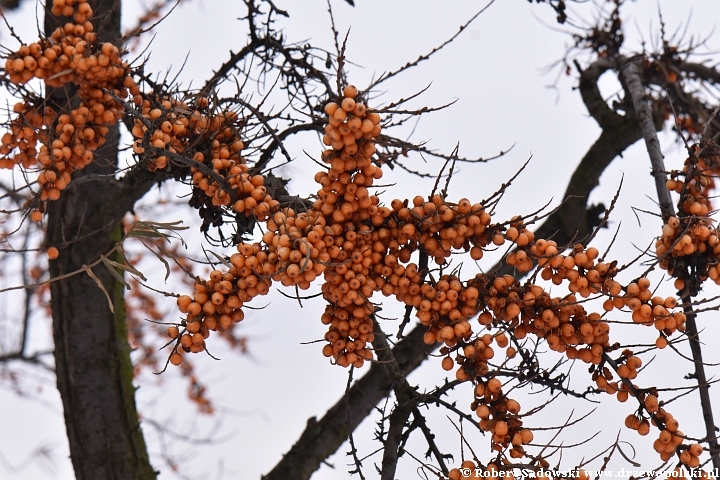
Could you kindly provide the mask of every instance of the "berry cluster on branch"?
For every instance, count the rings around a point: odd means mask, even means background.
[[[282,207],[266,186],[266,177],[251,169],[242,153],[246,146],[241,134],[248,121],[237,112],[210,105],[207,96],[179,99],[159,88],[149,93],[142,92],[116,44],[99,42],[92,23],[92,9],[86,0],[52,0],[51,14],[70,19],[46,37],[5,56],[6,76],[23,98],[13,106],[7,132],[0,138],[0,167],[36,171],[40,189],[32,203],[31,220],[41,222],[48,202],[58,200],[74,174],[91,163],[113,127],[133,108],[133,151],[144,169],[172,174],[177,179],[189,178],[194,192],[190,204],[200,210],[204,228],[221,225],[225,214],[241,215],[266,224],[259,242],[239,241],[236,252],[226,260],[227,270],[213,270],[207,280],[196,280],[193,295],[180,295],[176,304],[186,318],[166,330],[174,345],[168,359],[174,366],[182,364],[184,354],[204,352],[211,332],[225,332],[244,319],[243,306],[258,296],[267,294],[274,282],[305,291],[322,276],[321,293],[327,304],[320,320],[327,328],[321,353],[343,367],[361,367],[372,358],[373,322],[377,307],[370,301],[376,291],[407,306],[427,329],[423,340],[430,345],[441,342],[442,368],[475,385],[471,409],[475,411],[480,429],[491,433],[491,449],[515,459],[529,456],[524,449],[535,439],[532,430],[524,425],[519,402],[509,397],[491,362],[499,347],[509,360],[524,352],[519,342],[530,335],[545,342],[551,350],[586,363],[597,388],[624,403],[633,396],[639,404],[636,412],[626,417],[625,426],[646,436],[654,425],[659,433],[653,446],[664,462],[677,455],[681,463],[693,469],[700,464],[701,444],[685,445],[677,420],[664,408],[654,388],[641,388],[634,384],[643,360],[627,349],[614,361],[608,355],[619,347],[611,342],[608,315],[629,309],[633,323],[653,327],[658,333],[656,348],[665,348],[671,335],[685,331],[686,317],[673,297],[654,296],[646,277],[622,285],[616,262],[605,262],[596,248],[577,244],[568,249],[551,240],[534,237],[521,216],[502,223],[492,221],[492,208],[463,198],[454,203],[441,194],[419,195],[410,200],[393,199],[387,207],[371,189],[383,173],[375,152],[382,129],[380,113],[366,105],[366,95],[351,84],[323,106],[326,118],[321,159],[327,167],[316,174],[317,197],[308,209]],[[708,216],[712,210],[711,193],[720,164],[720,149],[708,139],[691,149],[682,171],[672,172],[666,188],[680,194],[679,213],[666,219],[655,248],[660,266],[676,278],[676,289],[695,295],[707,277],[720,285],[720,234]],[[510,245],[503,262],[522,273],[538,268],[531,281],[522,284],[512,276],[480,273],[464,281],[456,270],[446,274],[450,256],[464,252],[474,260],[482,259],[486,251]],[[72,85],[79,100],[67,108],[32,94],[27,84],[37,79],[52,90]],[[569,294],[554,297],[534,281],[537,277],[556,286],[566,284]],[[586,310],[582,299],[604,297],[603,314]],[[50,259],[58,258],[57,247],[48,248]],[[463,462],[463,468],[476,468],[473,462]]]
[[[91,21],[92,9],[86,0],[53,0],[52,15],[68,17],[72,20],[59,27],[48,37],[27,45],[22,45],[17,52],[8,55],[5,62],[5,70],[11,83],[20,87],[34,79],[42,80],[47,87],[60,88],[67,84],[76,85],[79,104],[66,113],[60,112],[44,100],[25,92],[24,99],[13,107],[14,118],[9,121],[9,132],[3,135],[0,150],[0,168],[13,168],[18,165],[25,169],[38,168],[38,183],[41,188],[31,219],[41,221],[47,200],[57,200],[70,181],[72,172],[82,169],[92,162],[94,153],[104,142],[110,126],[115,124],[124,115],[124,107],[119,100],[138,93],[139,89],[130,75],[129,65],[121,59],[119,49],[111,43],[98,41]]]
[[[524,446],[533,441],[532,431],[524,426],[519,403],[505,395],[502,382],[493,375],[489,363],[495,355],[494,343],[511,359],[519,353],[502,331],[508,331],[515,341],[532,335],[545,340],[551,349],[589,364],[595,385],[622,402],[637,396],[639,425],[652,418],[665,440],[669,414],[647,405],[646,392],[632,383],[643,361],[627,349],[613,366],[618,380],[607,366],[608,354],[618,347],[610,343],[610,325],[603,317],[616,310],[631,310],[633,323],[654,327],[661,334],[655,345],[664,347],[670,334],[684,330],[685,314],[673,311],[677,303],[673,297],[652,296],[649,279],[641,278],[624,286],[614,278],[618,273],[616,262],[604,262],[595,248],[576,245],[566,253],[553,240],[537,239],[518,216],[505,223],[492,223],[491,215],[482,204],[474,204],[465,198],[454,204],[439,194],[407,200],[395,199],[386,208],[370,190],[375,179],[381,178],[382,170],[374,162],[375,138],[380,132],[380,116],[363,104],[363,97],[354,86],[347,86],[340,101],[325,105],[328,121],[323,141],[329,148],[321,155],[328,168],[314,176],[321,188],[312,207],[302,213],[289,208],[271,207],[261,242],[240,244],[229,260],[232,267],[225,273],[215,270],[208,281],[198,281],[194,297],[182,296],[177,303],[187,319],[168,333],[178,341],[169,359],[174,364],[182,363],[182,353],[202,351],[210,331],[224,329],[243,318],[242,305],[256,296],[266,294],[273,281],[305,290],[318,277],[323,275],[322,295],[328,303],[320,321],[328,326],[323,353],[339,365],[360,367],[373,356],[367,344],[374,340],[371,297],[376,291],[414,308],[421,323],[429,327],[423,339],[429,344],[444,342],[442,368],[455,371],[457,380],[475,382],[475,397],[471,406],[478,416],[481,429],[492,433],[491,448],[517,459],[526,455]],[[481,259],[486,249],[499,247],[509,243],[516,249],[504,257],[506,263],[525,273],[538,265],[539,277],[558,286],[567,282],[568,296],[552,298],[544,288],[531,282],[521,284],[510,275],[479,274],[464,282],[455,272],[433,279],[430,270],[410,261],[416,251],[432,260],[442,268],[452,254],[466,252],[474,259]],[[579,298],[606,297],[603,314],[586,311]],[[497,334],[475,334],[470,318],[477,316],[480,328],[501,328]],[[673,453],[690,450],[680,442]],[[663,442],[662,458],[670,448]],[[695,464],[691,457],[685,465]]]
[[[720,285],[720,271],[717,266],[720,261],[720,233],[708,215],[713,209],[711,201],[715,184],[715,178],[720,172],[720,150],[711,139],[706,139],[701,143],[690,147],[688,156],[681,171],[670,171],[671,178],[667,182],[667,188],[680,195],[677,215],[668,218],[662,228],[662,234],[657,241],[655,247],[660,267],[666,270],[676,279],[675,286],[679,291],[687,290],[692,296],[697,294],[703,281],[708,278]]]

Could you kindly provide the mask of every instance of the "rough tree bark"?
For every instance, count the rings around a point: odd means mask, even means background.
[[[57,384],[62,400],[72,462],[77,479],[141,479],[156,478],[156,473],[150,465],[135,405],[132,367],[124,315],[123,286],[101,265],[92,271],[113,298],[115,313],[110,310],[106,295],[87,273],[77,274],[52,284],[51,293]],[[109,251],[122,236],[121,217],[151,184],[147,182],[132,191],[114,179],[117,162],[119,131],[117,126],[110,130],[106,144],[97,151],[93,164],[73,175],[74,180],[58,201],[51,203],[48,213],[47,242],[59,248],[60,258],[50,262],[50,272],[53,277],[76,271]],[[120,0],[89,0],[94,12],[94,21],[101,41],[117,41],[120,37]],[[47,101],[63,110],[78,103],[71,88],[47,91]],[[57,20],[46,11],[44,31],[51,32],[57,25]]]

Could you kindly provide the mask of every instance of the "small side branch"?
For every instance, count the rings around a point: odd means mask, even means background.
[[[384,365],[388,375],[392,380],[397,403],[389,418],[390,423],[384,445],[381,475],[381,480],[394,480],[398,460],[402,453],[403,432],[408,422],[409,417],[415,406],[413,399],[417,396],[417,392],[409,385],[394,356],[385,334],[373,315],[373,325],[375,336],[373,345],[379,361]]]

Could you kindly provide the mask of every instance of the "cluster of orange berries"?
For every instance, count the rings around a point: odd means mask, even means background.
[[[99,57],[99,52],[95,51],[97,37],[92,24],[88,19],[92,16],[92,8],[86,0],[53,0],[51,12],[56,17],[64,16],[71,17],[73,21],[58,27],[49,38],[21,47],[18,52],[9,56],[4,67],[12,84],[24,84],[35,78],[44,79],[49,86],[58,87],[66,83],[78,81],[78,76],[86,76],[93,80],[100,76],[106,76],[109,72],[101,72],[102,67],[109,67],[112,63],[106,51],[102,52],[102,61]],[[92,68],[96,66],[101,67],[100,69]]]
[[[136,154],[143,156],[149,170],[154,171],[168,167],[169,160],[167,154],[146,151],[147,146],[166,150],[171,154],[191,154],[193,160],[205,165],[215,173],[215,179],[193,165],[190,169],[193,186],[203,192],[201,204],[207,203],[215,207],[229,207],[235,212],[264,221],[278,208],[279,202],[271,197],[266,190],[263,176],[250,174],[245,158],[240,155],[245,146],[238,133],[242,127],[242,122],[235,111],[210,112],[208,98],[200,96],[192,104],[169,97],[157,99],[135,96],[134,101],[142,118],[135,118],[132,133],[135,139],[133,149]],[[227,181],[230,192],[217,182],[217,178]]]
[[[627,428],[638,431],[640,435],[647,435],[650,430],[650,423],[659,427],[659,434],[653,445],[654,450],[659,453],[662,461],[669,461],[680,447],[682,449],[679,455],[680,462],[690,468],[697,468],[700,464],[699,456],[703,453],[703,447],[699,444],[691,444],[683,447],[684,434],[679,429],[679,422],[659,404],[657,395],[651,393],[643,394],[644,398],[640,399],[645,409],[652,418],[649,419],[637,414],[631,414],[626,417],[625,424]]]
[[[695,253],[703,254],[707,251],[709,246],[712,253],[717,254],[714,250],[720,245],[717,235],[717,231],[708,220],[699,219],[691,224],[686,226],[681,225],[681,220],[675,216],[671,216],[662,228],[662,235],[656,243],[656,252],[658,257],[666,257],[666,253],[674,257],[689,256]],[[665,258],[661,262],[661,266],[666,269],[670,266],[669,260]]]
[[[601,370],[597,368],[594,372],[592,377],[596,384],[598,389],[612,395],[616,395],[619,402],[626,402],[631,394],[627,385],[621,379],[634,380],[637,376],[637,371],[642,365],[642,360],[638,357],[633,355],[632,351],[628,350],[623,350],[622,356],[618,362],[617,373],[621,380],[620,382],[611,381],[614,379],[611,371],[606,366]]]
[[[671,171],[671,177],[666,183],[667,189],[683,196],[680,206],[681,210],[687,214],[695,216],[707,216],[712,209],[709,192],[714,188],[715,184],[714,178],[717,174],[718,165],[713,163],[719,159],[709,158],[697,158],[700,149],[700,145],[694,145],[694,157],[687,157],[682,171]],[[685,180],[680,180],[681,175]]]
[[[345,89],[342,105],[327,108],[333,112],[326,137],[341,135],[343,143],[337,143],[323,154],[323,159],[332,166],[328,172],[320,172],[315,178],[322,187],[313,208],[306,212],[297,212],[290,208],[278,210],[276,201],[260,195],[264,190],[261,176],[246,178],[246,169],[241,174],[228,177],[228,181],[246,195],[232,205],[236,211],[248,211],[260,219],[267,213],[267,230],[260,243],[238,245],[238,253],[229,258],[234,268],[224,275],[231,277],[229,293],[241,300],[235,310],[255,296],[266,293],[273,279],[284,285],[307,289],[318,275],[325,273],[324,296],[330,303],[321,320],[330,327],[326,336],[328,343],[322,351],[328,356],[333,356],[338,364],[359,366],[372,356],[365,344],[373,340],[371,315],[374,310],[367,298],[380,287],[370,278],[373,274],[371,267],[382,259],[373,255],[372,239],[371,228],[360,223],[368,221],[381,226],[390,213],[390,209],[378,207],[379,199],[367,191],[374,178],[380,178],[383,172],[370,161],[375,149],[373,135],[379,134],[379,114],[368,111],[361,102],[355,100],[357,88],[350,86]],[[224,175],[223,165],[215,160],[225,161],[222,144],[212,164]],[[379,249],[384,254],[387,249],[386,245]],[[234,166],[244,167],[244,161]],[[377,242],[377,232],[373,232]]]
[[[717,147],[712,140],[705,139],[702,144],[694,144],[692,153],[686,160],[682,171],[673,171],[666,185],[669,190],[680,194],[677,216],[669,217],[662,228],[662,234],[656,242],[656,253],[661,267],[677,278],[675,286],[679,290],[684,290],[688,281],[691,292],[696,292],[703,281],[710,277],[715,283],[720,284],[720,270],[716,267],[720,259],[720,235],[708,215],[713,209],[711,202],[712,194],[711,190],[715,187],[715,178],[720,172],[720,155]]]
[[[478,320],[481,325],[488,326],[499,321],[512,330],[516,338],[521,339],[530,333],[545,339],[552,350],[565,353],[568,358],[580,360],[599,367],[603,363],[603,355],[611,350],[609,339],[609,324],[597,313],[588,313],[578,301],[577,295],[584,297],[597,293],[609,296],[604,305],[606,312],[627,307],[632,311],[634,322],[653,326],[663,333],[655,344],[661,348],[667,345],[666,336],[684,328],[685,315],[681,312],[670,312],[676,305],[675,297],[652,297],[649,280],[642,278],[624,287],[614,279],[617,269],[615,263],[597,262],[598,250],[576,245],[568,256],[559,254],[555,242],[542,240],[528,239],[521,224],[509,227],[509,236],[517,240],[524,233],[523,248],[518,248],[509,262],[516,265],[539,262],[542,278],[558,285],[568,279],[571,294],[563,298],[552,298],[542,287],[530,283],[522,285],[510,275],[498,276],[479,274],[464,285],[455,277],[444,277],[434,286],[421,285],[420,289],[423,296],[418,315],[423,323],[430,326],[424,340],[430,344],[441,340],[449,347],[462,348],[463,355],[458,355],[455,363],[450,357],[443,358],[443,368],[450,371],[457,362],[456,376],[458,380],[472,380],[483,386],[483,376],[488,374],[487,361],[494,356],[492,335],[486,334],[471,341],[472,330],[467,320],[480,310]],[[620,402],[626,401],[630,393],[627,384],[613,381],[609,369],[603,368],[592,376],[600,389],[616,395]],[[505,449],[523,427],[518,418],[513,423],[496,412],[494,419],[500,422],[500,434],[508,427],[507,437],[493,437],[493,449]],[[627,350],[617,370],[621,379],[633,380],[643,362]],[[435,305],[435,315],[423,314],[433,309],[427,293],[431,295],[446,294]],[[521,444],[512,441],[511,456],[522,456]],[[499,346],[504,349],[509,343],[503,333],[495,337]],[[501,240],[497,232],[493,234],[493,244],[500,245],[509,237],[507,231]],[[517,354],[516,349],[510,346],[505,353],[510,359]],[[484,421],[483,430],[492,429],[493,423]],[[452,318],[448,315],[448,307],[453,307],[455,312]],[[488,406],[482,403],[480,411],[484,414]],[[449,301],[446,292],[453,292]],[[512,401],[501,397],[503,403]],[[498,227],[489,226],[490,231]]]
[[[677,300],[673,297],[652,296],[649,279],[641,278],[636,282],[632,282],[625,288],[626,292],[624,296],[612,298],[614,308],[621,308],[621,303],[633,312],[632,317],[633,322],[653,326],[665,335],[670,335],[676,331],[685,331],[686,315],[680,311],[672,312],[668,310],[677,307]],[[606,299],[603,307],[610,312],[610,305]],[[656,345],[662,349],[666,344],[661,341]]]
[[[626,350],[617,371],[621,381],[613,382],[608,368],[601,368],[605,354],[613,349],[609,340],[609,324],[597,313],[587,312],[578,300],[594,294],[607,295],[604,310],[631,309],[634,322],[653,326],[665,335],[658,338],[659,348],[667,345],[666,336],[684,328],[684,314],[670,312],[676,305],[674,298],[653,297],[645,277],[625,287],[615,280],[617,264],[600,261],[597,249],[576,245],[567,256],[559,253],[556,242],[535,238],[518,216],[505,225],[491,224],[491,215],[480,205],[463,198],[456,204],[447,202],[442,196],[416,197],[411,201],[392,200],[390,208],[380,205],[379,198],[368,191],[383,172],[373,162],[376,136],[380,134],[379,115],[367,109],[354,86],[347,86],[340,101],[327,104],[328,124],[322,141],[330,147],[321,156],[330,167],[314,176],[320,188],[313,206],[304,213],[270,204],[258,211],[261,200],[268,200],[260,177],[247,177],[240,139],[229,134],[225,143],[217,139],[207,162],[204,157],[197,157],[246,196],[232,206],[266,221],[262,242],[238,245],[238,253],[231,256],[229,272],[214,271],[207,282],[197,282],[195,297],[181,296],[177,303],[187,320],[167,333],[179,342],[170,359],[175,365],[182,362],[181,352],[202,352],[210,330],[224,330],[243,318],[242,305],[269,290],[272,281],[306,290],[318,276],[323,275],[322,295],[329,302],[320,320],[328,327],[322,354],[333,358],[338,365],[359,367],[373,356],[366,344],[374,340],[371,295],[377,291],[416,308],[419,321],[429,328],[423,337],[428,344],[444,341],[443,354],[459,350],[455,360],[446,355],[441,364],[448,371],[456,367],[456,379],[476,383],[474,406],[482,429],[492,433],[492,448],[518,458],[525,456],[524,446],[533,441],[532,431],[523,427],[518,402],[503,395],[501,381],[487,377],[495,343],[510,359],[518,353],[504,334],[474,336],[469,320],[479,312],[479,324],[488,327],[501,321],[519,340],[531,333],[546,340],[551,349],[592,365],[597,387],[625,402],[632,393],[625,382],[634,379],[643,361]],[[509,240],[516,248],[504,261],[521,271],[530,271],[537,262],[541,277],[558,285],[568,280],[569,296],[552,298],[542,287],[529,283],[522,285],[511,276],[479,274],[464,283],[455,275],[442,275],[436,282],[424,283],[424,272],[409,259],[419,248],[441,265],[455,251],[469,252],[473,259],[482,259],[484,247],[502,245]],[[155,113],[143,103],[143,113],[168,136],[152,138],[153,145],[182,152],[188,133],[200,135],[205,127],[219,132],[233,117],[201,117],[202,106],[194,111],[195,125],[184,112],[171,118],[174,106],[165,104]],[[194,172],[194,183],[218,206],[231,204],[202,172]],[[136,136],[148,141],[144,122],[136,123]]]
[[[577,358],[587,363],[599,364],[603,353],[609,346],[609,325],[602,320],[598,314],[586,312],[573,294],[563,298],[552,297],[539,286],[531,284],[521,285],[511,276],[507,275],[502,277],[497,277],[482,289],[483,295],[487,295],[487,310],[478,317],[481,324],[489,325],[495,319],[499,319],[514,327],[515,338],[523,339],[529,333],[545,339],[552,350],[564,353],[571,359]],[[469,284],[480,286],[488,280],[475,277]],[[575,348],[583,344],[585,348]]]
[[[665,337],[677,331],[684,331],[685,315],[681,312],[669,312],[678,305],[675,297],[665,297],[653,296],[650,287],[650,281],[646,278],[641,278],[624,287],[613,278],[618,272],[615,263],[594,262],[598,255],[597,249],[591,247],[586,250],[579,244],[575,246],[571,255],[556,254],[556,246],[552,241],[546,242],[547,246],[543,250],[538,244],[545,241],[539,240],[535,246],[544,256],[537,259],[542,268],[541,277],[558,285],[564,280],[569,280],[568,290],[585,298],[593,294],[601,293],[608,296],[603,305],[603,309],[607,312],[617,309],[627,308],[632,311],[632,322],[647,325],[652,325],[662,333],[657,342],[657,347],[664,348],[667,344]],[[535,253],[530,254],[536,258]]]
[[[607,367],[592,373],[598,389],[610,394],[616,394],[618,401],[626,402],[630,396],[636,396],[641,407],[636,413],[628,415],[625,420],[625,426],[631,430],[635,430],[642,436],[649,435],[651,424],[659,428],[659,437],[653,442],[653,447],[660,456],[662,461],[669,461],[680,448],[679,458],[682,464],[694,469],[700,465],[699,457],[704,449],[698,444],[682,445],[684,438],[683,432],[679,430],[679,423],[673,416],[662,407],[658,399],[657,393],[654,389],[642,390],[630,387],[628,383],[637,377],[637,371],[642,365],[641,359],[633,355],[630,350],[624,350],[617,369],[617,375],[624,381],[612,382],[612,374]],[[647,419],[643,414],[643,410],[648,414]]]
[[[494,336],[487,333],[465,344],[462,350],[462,355],[458,355],[456,362],[461,365],[472,363],[474,368],[468,370],[472,370],[472,375],[467,374],[466,368],[461,368],[456,371],[457,380],[465,381],[470,377],[480,377],[486,375],[489,371],[487,362],[495,357],[495,352],[492,346],[494,340],[500,348],[504,348],[508,346],[509,341],[507,336],[502,332]],[[455,362],[448,356],[442,360],[442,368],[447,371],[453,370]],[[507,347],[511,350],[507,352],[509,358],[512,358],[516,352],[513,347]],[[430,329],[425,335],[432,334]],[[449,351],[449,349],[443,349],[443,351]]]
[[[50,36],[29,45],[22,45],[17,52],[8,56],[4,67],[11,83],[22,85],[37,77],[49,87],[61,87],[68,82],[78,86],[79,105],[68,113],[58,115],[49,106],[35,106],[31,98],[19,103],[14,108],[17,117],[10,122],[10,131],[2,137],[0,167],[12,168],[17,164],[29,169],[39,163],[40,173],[37,181],[41,187],[40,201],[57,200],[70,180],[70,174],[92,162],[94,151],[105,142],[109,126],[117,122],[123,115],[123,106],[117,99],[138,93],[139,89],[129,74],[129,65],[121,60],[118,48],[110,43],[97,43],[97,36],[89,19],[92,15],[92,9],[86,0],[53,0],[52,15],[71,17],[73,21],[57,28]],[[43,204],[30,215],[33,220],[41,221]],[[35,147],[39,141],[41,145],[39,150]]]
[[[660,267],[666,270],[673,276],[678,276],[675,286],[679,291],[684,288],[686,279],[684,274],[686,259],[696,265],[700,265],[699,280],[703,281],[709,276],[716,284],[720,284],[720,270],[716,267],[720,257],[720,235],[709,219],[690,216],[674,216],[669,218],[662,228],[662,234],[655,245]],[[700,262],[692,261],[696,257],[702,258]]]
[[[322,213],[334,235],[327,238],[328,251],[330,262],[324,272],[323,298],[329,302],[320,320],[329,328],[324,337],[328,343],[323,347],[323,354],[334,359],[338,365],[359,367],[373,357],[366,345],[374,339],[372,315],[375,310],[369,299],[375,290],[388,295],[392,281],[398,282],[401,275],[407,279],[405,268],[391,252],[397,253],[386,226],[391,212],[389,208],[379,206],[379,198],[368,191],[375,179],[381,178],[382,170],[371,162],[376,149],[375,140],[381,130],[379,114],[368,109],[359,96],[357,88],[349,84],[344,90],[339,102],[329,102],[324,109],[328,117],[323,143],[331,148],[324,151],[321,159],[330,166],[329,171],[318,173],[314,178],[321,187],[312,209]]]
[[[205,350],[205,339],[209,337],[211,331],[225,330],[244,319],[244,313],[241,308],[244,302],[249,299],[247,292],[251,287],[239,291],[235,280],[238,275],[237,267],[233,267],[227,273],[223,273],[218,270],[211,272],[209,280],[195,283],[195,293],[193,297],[185,295],[179,297],[177,301],[178,307],[181,312],[186,314],[186,318],[180,326],[183,330],[176,326],[169,326],[166,333],[170,338],[178,339],[178,344],[169,359],[172,364],[177,365],[182,364],[182,358],[179,349],[187,353],[198,353]],[[269,282],[259,281],[256,276],[252,288],[256,294],[265,294],[269,289]]]
[[[147,168],[152,171],[166,168],[168,163],[167,156],[146,154],[144,146],[145,142],[153,147],[166,148],[173,153],[179,153],[184,151],[188,143],[186,138],[190,132],[190,110],[185,102],[177,101],[170,97],[162,98],[153,98],[149,95],[144,96],[139,93],[133,97],[133,102],[139,109],[139,113],[143,118],[134,117],[134,125],[131,132],[135,140],[133,144],[133,153],[144,156],[148,163]]]
[[[502,384],[499,379],[493,377],[486,381],[478,381],[474,391],[475,399],[471,405],[476,414],[480,418],[479,425],[481,429],[492,433],[491,444],[493,450],[502,451],[511,445],[509,455],[513,458],[522,458],[525,454],[524,446],[533,442],[534,436],[531,430],[523,427],[523,423],[519,415],[520,407],[519,402],[504,395],[502,391]]]
[[[326,264],[331,261],[324,238],[328,235],[325,219],[322,215],[314,211],[297,213],[289,208],[275,213],[271,219],[267,221],[267,230],[263,236],[262,241],[266,245],[267,259],[259,258],[262,275],[271,277],[285,286],[297,286],[302,290],[307,290],[315,279],[325,271]]]
[[[481,325],[490,325],[495,320],[500,320],[513,327],[516,338],[523,338],[530,333],[546,338],[550,347],[573,358],[579,358],[589,363],[600,363],[601,356],[608,343],[609,326],[600,319],[600,315],[586,312],[573,294],[563,298],[551,298],[542,287],[529,283],[521,286],[511,275],[497,276],[480,274],[468,281],[466,287],[460,286],[459,296],[463,301],[460,317],[455,320],[460,324],[480,310],[478,319]],[[621,285],[610,278],[616,273],[604,264],[598,264],[599,272],[593,268],[597,250],[591,248],[586,251],[581,246],[577,246],[572,257],[558,254],[554,242],[541,239],[524,249],[517,251],[514,260],[524,263],[534,260],[545,266],[541,276],[546,279],[552,279],[559,283],[569,278],[571,292],[586,294],[590,288],[595,288],[597,292],[605,290],[621,292]],[[427,335],[427,341],[443,340],[449,346],[454,346],[456,339],[450,337],[450,330],[444,329],[445,334]],[[510,227],[510,237],[517,239],[523,234],[523,244],[527,237],[525,233],[520,234],[514,227]],[[575,345],[588,345],[585,349],[577,350]],[[587,274],[594,283],[587,282]],[[493,242],[499,245],[499,239]]]
[[[390,252],[385,261],[407,263],[414,251],[421,247],[427,255],[441,266],[454,250],[468,252],[476,261],[483,257],[483,248],[493,242],[493,235],[489,228],[491,217],[481,204],[473,204],[465,197],[456,204],[447,202],[442,196],[435,194],[428,201],[420,196],[414,197],[411,208],[407,201],[395,200],[391,201],[392,213],[387,224],[389,230],[380,229],[379,236],[390,235]],[[456,275],[442,275],[435,284],[421,284],[422,276],[414,262],[395,269],[397,278],[389,277],[390,285],[381,286],[383,294],[387,296],[394,294],[398,300],[417,309],[417,316],[421,323],[429,327],[424,339],[428,344],[443,341],[449,346],[455,345],[459,339],[466,340],[473,334],[468,320],[478,312],[480,297],[479,289],[472,285],[464,286]],[[532,238],[532,234],[523,232],[524,239]]]
[[[418,316],[422,323],[430,327],[425,336],[426,342],[444,341],[449,348],[473,335],[467,320],[481,310],[480,325],[490,325],[494,319],[506,322],[513,327],[517,338],[524,338],[529,332],[546,338],[550,347],[573,358],[579,358],[589,363],[599,364],[608,342],[609,325],[600,320],[600,315],[586,312],[573,294],[563,299],[550,297],[541,286],[530,284],[522,286],[510,275],[496,277],[480,274],[463,286],[455,276],[444,277],[434,285],[420,285],[420,299],[405,302],[418,308]],[[560,255],[554,242],[542,240],[527,245],[534,240],[521,225],[510,227],[505,235],[523,243],[524,249],[517,250],[511,260],[515,265],[532,263],[533,259],[544,265],[543,278],[559,283],[566,279],[570,280],[570,290],[586,296],[592,291],[618,295],[622,286],[611,278],[617,270],[603,263],[594,266],[597,249],[583,250],[582,246],[577,246],[572,257]],[[493,244],[500,245],[506,240],[494,237]],[[582,344],[588,347],[579,350],[574,347]],[[629,297],[636,296],[631,285]],[[492,237],[503,236],[496,233]]]
[[[232,266],[225,274],[217,270],[212,272],[209,280],[195,283],[196,292],[194,297],[182,296],[177,299],[180,311],[187,314],[186,325],[189,332],[191,323],[202,322],[198,327],[202,327],[210,316],[210,325],[205,333],[219,329],[226,330],[234,323],[241,321],[244,317],[242,306],[257,296],[267,294],[273,280],[279,281],[287,286],[296,285],[304,289],[309,288],[310,284],[324,268],[316,249],[308,244],[308,240],[292,243],[299,238],[300,225],[305,230],[308,225],[308,214],[303,213],[295,216],[293,210],[287,209],[276,214],[267,224],[281,223],[276,232],[267,232],[263,237],[263,243],[241,244],[237,247],[238,253],[233,254],[228,261]],[[318,235],[312,224],[308,236],[312,239]],[[197,347],[194,350],[189,346],[191,352],[196,353],[205,349]],[[316,262],[311,261],[314,254]],[[202,328],[196,330],[203,334]],[[322,216],[318,222],[323,222]],[[174,359],[181,361],[180,357]]]
[[[403,296],[397,295],[400,300],[417,308],[417,316],[421,323],[429,327],[424,336],[424,341],[428,344],[433,344],[438,341],[442,341],[448,346],[455,346],[459,340],[468,340],[473,332],[468,320],[477,313],[478,307],[479,293],[478,289],[472,286],[465,288],[455,275],[443,275],[435,285],[423,284],[419,289],[419,299],[411,295],[412,291]]]
[[[465,197],[456,204],[448,202],[440,195],[436,194],[428,201],[420,195],[412,199],[413,207],[409,206],[407,201],[393,200],[391,206],[397,218],[396,225],[392,226],[398,229],[396,237],[401,245],[405,245],[406,254],[408,259],[410,254],[419,244],[423,246],[427,255],[433,258],[438,265],[451,255],[452,249],[469,251],[474,260],[480,260],[484,254],[482,248],[490,243],[491,239],[486,230],[492,219],[481,204],[473,204]]]
[[[52,125],[57,117],[55,110],[49,106],[36,108],[30,105],[30,102],[21,102],[14,105],[13,112],[18,116],[10,120],[8,131],[1,137],[0,154],[0,168],[11,169],[17,165],[27,169],[35,166],[37,162],[37,153],[38,142],[47,143],[48,133],[47,126]],[[13,153],[12,157],[8,156]]]

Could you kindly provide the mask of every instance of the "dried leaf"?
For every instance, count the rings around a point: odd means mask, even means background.
[[[204,250],[210,253],[214,256],[227,267],[230,268],[234,267],[233,266],[230,262],[218,254],[210,250]]]
[[[95,282],[103,292],[107,298],[110,310],[114,315],[114,307],[111,298],[106,289],[98,277],[93,273],[91,269],[85,265],[82,266],[84,270]]]
[[[116,280],[120,282],[125,286],[127,290],[131,290],[131,287],[124,278],[115,268],[112,264],[117,262],[110,262],[105,256],[101,255],[101,260],[106,267]]]
[[[165,266],[166,270],[165,280],[166,282],[169,277],[170,273],[170,266],[167,260],[162,256],[158,253],[154,251],[151,247],[144,242],[142,242],[144,246],[158,258]]]
[[[176,231],[185,230],[189,229],[189,226],[181,226],[183,222],[182,220],[171,222],[164,222],[166,223],[161,222],[145,221],[137,222],[139,223],[153,227]]]
[[[159,238],[163,238],[167,239],[168,237],[167,235],[159,233],[159,232],[152,230],[137,229],[133,229],[126,235],[129,237],[142,237]]]
[[[163,238],[169,242],[170,238],[176,238],[181,241],[184,246],[187,247],[186,243],[179,235],[175,235],[164,233],[160,230],[167,230],[171,232],[174,232],[188,229],[188,226],[181,226],[182,221],[168,222],[137,221],[130,232],[129,231],[128,236],[140,237]]]
[[[109,259],[105,258],[104,261],[106,261],[115,267],[128,272],[140,278],[144,281],[148,281],[144,274],[131,265],[127,263],[119,263]]]

